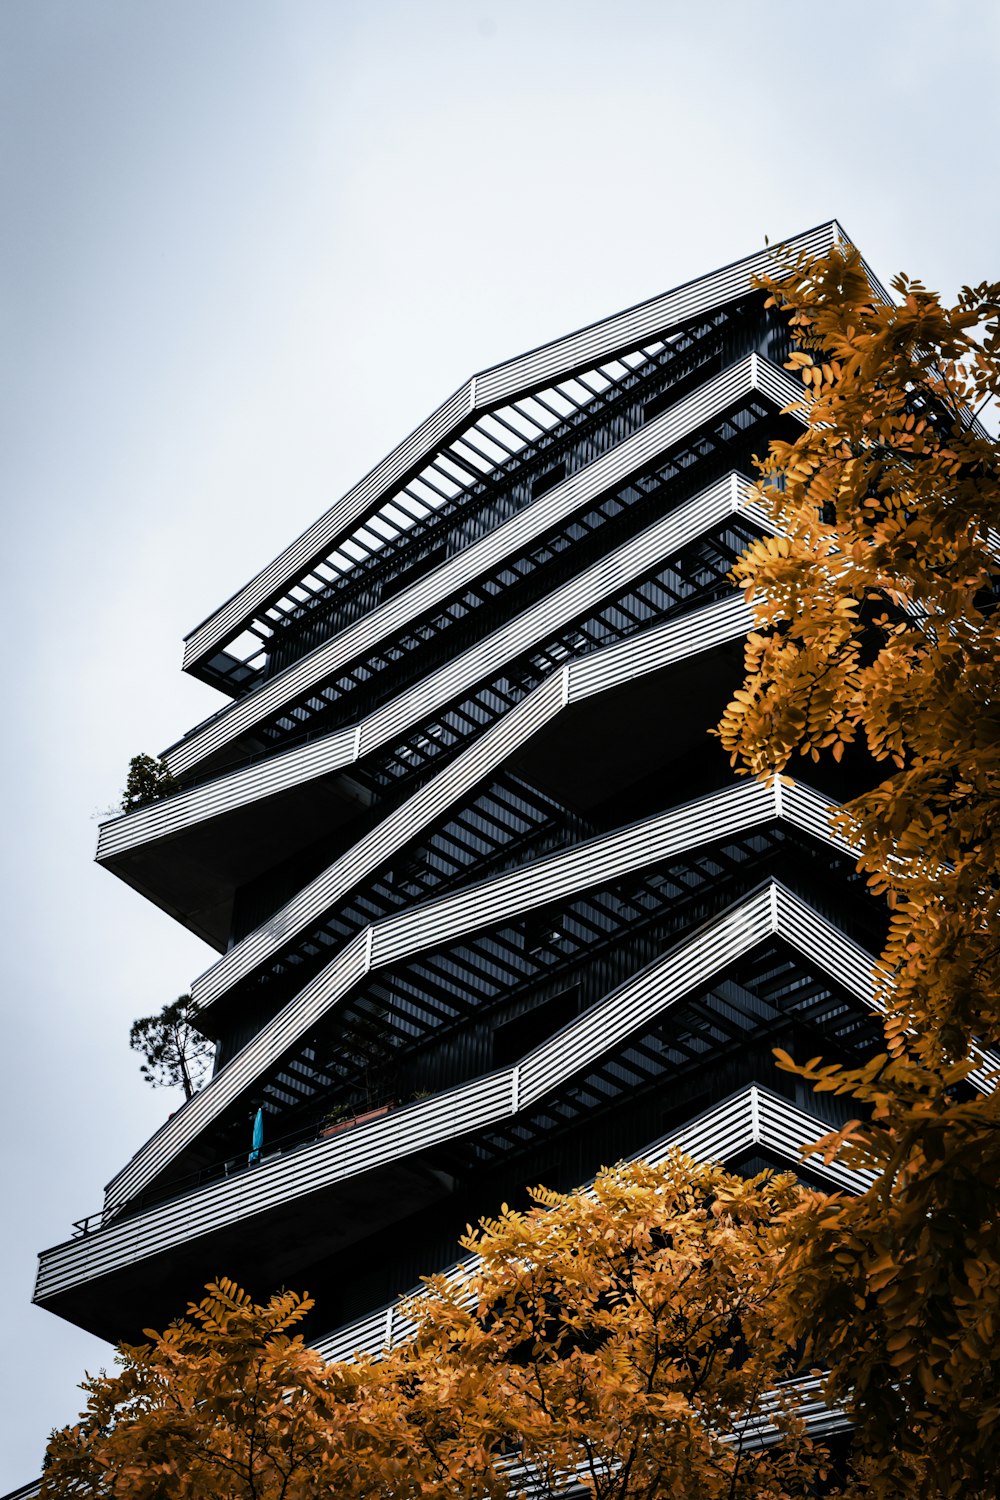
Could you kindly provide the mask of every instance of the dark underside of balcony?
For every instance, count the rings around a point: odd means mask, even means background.
[[[348,775],[315,778],[217,817],[201,820],[167,837],[132,847],[102,859],[102,865],[221,953],[227,949],[236,890],[294,859],[303,884],[356,837],[369,821],[365,816],[371,797]]]
[[[332,861],[444,764],[431,761],[423,777],[385,788],[382,799],[362,779],[365,769],[321,777],[104,859],[101,864],[222,952],[231,934],[235,894],[270,871],[276,870],[274,909]],[[742,644],[734,643],[677,663],[637,681],[590,697],[562,712],[514,758],[524,778],[557,788],[566,807],[589,811],[597,800],[620,796],[627,822],[629,786],[657,769],[663,772],[666,804],[693,796],[686,783],[670,790],[670,766],[684,761],[698,744],[704,745],[710,783],[720,785],[725,778],[725,762],[707,731],[716,722],[742,671]]]
[[[457,1258],[464,1226],[496,1211],[501,1202],[527,1205],[526,1184],[542,1183],[565,1191],[590,1178],[601,1166],[630,1156],[753,1081],[838,1124],[837,1101],[806,1099],[773,1064],[772,1048],[781,1045],[797,1055],[851,1056],[873,1043],[872,1021],[824,978],[794,962],[780,942],[768,944],[732,966],[710,989],[672,1007],[640,1037],[631,1038],[562,1083],[524,1113],[435,1145],[247,1216],[43,1300],[45,1306],[103,1338],[128,1340],[181,1314],[209,1279],[226,1274],[261,1299],[282,1286],[308,1291],[318,1300],[312,1330],[318,1335],[364,1315],[411,1288],[422,1274],[443,1269]],[[198,1212],[193,1198],[176,1198],[176,1219]],[[311,1150],[302,1150],[302,1171],[308,1174]],[[250,1186],[256,1169],[243,1167]]]

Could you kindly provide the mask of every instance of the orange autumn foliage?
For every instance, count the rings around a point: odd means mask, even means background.
[[[839,823],[860,848],[859,868],[888,906],[890,932],[875,978],[886,1010],[885,1053],[853,1072],[814,1060],[795,1069],[817,1087],[855,1096],[865,1117],[825,1143],[827,1152],[877,1172],[876,1186],[856,1200],[816,1195],[792,1226],[784,1290],[788,1334],[803,1338],[807,1356],[830,1366],[829,1393],[848,1403],[859,1426],[858,1444],[875,1459],[871,1494],[923,1493],[930,1482],[950,1497],[993,1493],[1000,1426],[1000,1095],[971,1090],[968,1079],[983,1062],[980,1046],[1000,1036],[1000,644],[996,606],[1000,533],[1000,446],[970,415],[1000,396],[1000,283],[964,289],[952,308],[917,282],[898,277],[894,305],[878,298],[858,252],[845,247],[763,284],[792,322],[807,427],[795,442],[775,442],[762,466],[761,500],[781,534],[752,546],[735,569],[757,617],[746,651],[746,681],[726,711],[719,732],[736,765],[759,776],[788,772],[799,758],[842,757],[847,746],[864,747],[871,785],[845,807]]]
[[[714,1500],[791,1500],[812,1495],[827,1463],[796,1417],[795,1387],[781,1384],[792,1368],[792,1351],[774,1328],[772,1301],[780,1260],[780,1223],[799,1195],[792,1177],[743,1179],[675,1154],[660,1168],[640,1164],[601,1172],[592,1191],[561,1195],[539,1190],[530,1212],[504,1211],[465,1240],[478,1259],[467,1280],[432,1279],[414,1306],[415,1337],[382,1358],[326,1365],[293,1331],[311,1304],[288,1293],[260,1307],[227,1281],[213,1286],[187,1319],[120,1353],[121,1372],[87,1380],[88,1408],[77,1426],[53,1434],[41,1494],[133,1500],[305,1500],[306,1496],[480,1497],[567,1492],[581,1485],[602,1500],[648,1500],[674,1493]],[[786,1439],[779,1445],[754,1445],[753,1434],[767,1422]]]

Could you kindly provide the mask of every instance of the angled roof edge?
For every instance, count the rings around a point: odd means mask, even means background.
[[[567,376],[598,359],[604,359],[747,292],[751,276],[777,268],[776,261],[791,254],[822,252],[833,244],[851,242],[837,220],[832,219],[671,290],[474,375],[287,548],[185,637],[183,670],[192,670],[207,654],[226,644],[256,609],[281,592],[292,577],[305,571],[394,484],[421,464],[432,450],[451,437],[468,419],[541,387],[555,375]]]

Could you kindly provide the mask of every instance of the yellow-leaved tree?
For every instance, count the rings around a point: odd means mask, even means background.
[[[633,1165],[601,1172],[592,1191],[561,1195],[539,1190],[531,1211],[504,1211],[463,1242],[477,1258],[465,1279],[434,1279],[414,1305],[415,1336],[382,1358],[327,1364],[293,1331],[311,1304],[287,1293],[260,1307],[227,1281],[216,1284],[186,1318],[140,1346],[120,1349],[121,1372],[87,1380],[88,1405],[78,1425],[52,1434],[41,1495],[148,1500],[303,1500],[307,1497],[492,1497],[589,1491],[602,1500],[658,1500],[667,1494],[713,1500],[795,1500],[816,1494],[828,1470],[827,1457],[805,1436],[790,1375],[796,1355],[776,1328],[773,1303],[783,1219],[800,1195],[792,1176],[744,1179],[674,1153],[662,1166]]]
[[[830,1395],[848,1402],[859,1426],[859,1444],[879,1462],[871,1493],[919,1493],[931,1482],[945,1495],[993,1494],[1000,1433],[1000,1253],[997,1188],[1000,1177],[1000,1097],[983,1077],[983,1047],[1000,1035],[997,914],[1000,900],[1000,655],[996,614],[1000,517],[1000,448],[972,416],[1000,395],[1000,283],[964,289],[951,308],[917,282],[898,277],[894,304],[878,296],[856,251],[842,246],[823,259],[802,262],[763,286],[793,324],[807,426],[796,441],[775,443],[762,467],[761,499],[781,533],[752,547],[735,571],[753,604],[757,626],[747,646],[745,679],[719,729],[735,763],[757,775],[792,772],[800,758],[867,756],[868,788],[845,806],[840,822],[859,847],[859,867],[890,907],[888,940],[877,971],[878,993],[886,1008],[886,1052],[852,1073],[814,1060],[797,1068],[818,1087],[855,1095],[865,1116],[826,1144],[846,1162],[876,1169],[877,1184],[859,1199],[815,1196],[794,1223],[785,1289],[789,1333],[803,1337],[808,1356],[831,1366]]]

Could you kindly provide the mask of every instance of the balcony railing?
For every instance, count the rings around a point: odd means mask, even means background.
[[[547,492],[530,507],[454,557],[249,696],[235,703],[167,751],[165,757],[172,775],[182,775],[254,727],[375,642],[402,628],[449,593],[470,582],[601,494],[636,473],[677,442],[753,392],[759,392],[780,409],[802,398],[801,385],[754,353],[723,372],[575,476]]]
[[[843,231],[830,222],[560,340],[479,374],[453,395],[377,467],[269,565],[187,637],[184,668],[194,671],[288,588],[307,578],[311,568],[362,518],[375,515],[394,490],[465,428],[476,424],[482,414],[619,355],[624,350],[641,347],[709,311],[748,295],[754,274],[773,269],[798,251],[822,253]]]
[[[304,1149],[278,1155],[256,1169],[187,1193],[182,1212],[173,1201],[111,1221],[100,1231],[55,1247],[41,1257],[36,1297],[44,1302],[70,1287],[180,1245],[195,1232],[201,1235],[345,1180],[515,1118],[545,1099],[554,1087],[612,1049],[772,937],[779,937],[866,1009],[873,1007],[872,958],[778,882],[773,881],[683,942],[513,1066],[407,1106]]]
[[[398,767],[404,778],[457,744],[455,730],[445,725],[435,732],[428,720],[435,707],[452,703],[486,674],[537,645],[542,638],[568,626],[600,589],[599,599],[612,594],[617,580],[632,581],[656,562],[743,511],[758,526],[760,513],[748,498],[748,483],[735,475],[719,481],[607,558],[430,677],[348,729],[319,733],[295,749],[262,755],[243,769],[216,774],[212,780],[101,826],[97,858],[107,860],[131,847],[172,835],[189,825],[219,815],[370,756],[409,730],[429,740],[428,750],[411,765]],[[517,696],[504,706],[499,684],[486,677],[498,704],[478,728],[483,733],[505,710],[512,713]],[[653,637],[658,629],[688,630],[684,616],[673,623],[652,624],[638,633]],[[614,646],[600,646],[593,653],[583,648],[579,655],[604,657]],[[696,605],[690,616],[692,631],[701,615]],[[520,700],[532,692],[533,683],[526,682]],[[744,608],[741,615],[749,627],[750,613]],[[473,739],[475,731],[470,725],[465,739]]]
[[[253,1159],[250,1147],[238,1153],[233,1153],[211,1164],[164,1184],[160,1190],[140,1193],[126,1204],[127,1212],[104,1208],[72,1222],[73,1240],[91,1234],[153,1206],[182,1200],[198,1189],[254,1171],[278,1158],[381,1118],[402,1106],[394,1097],[374,1106],[368,1105],[331,1123],[328,1111],[310,1122],[271,1140],[265,1139],[258,1161]]]
[[[700,1162],[724,1164],[759,1145],[793,1168],[802,1164],[802,1149],[828,1133],[829,1125],[755,1083],[731,1096],[649,1146],[630,1159],[660,1165],[670,1150],[680,1150]],[[415,1286],[411,1292],[312,1343],[317,1352],[330,1361],[349,1360],[358,1355],[376,1357],[414,1335],[416,1324],[408,1309],[427,1294],[424,1286]],[[874,1179],[871,1172],[852,1169],[814,1155],[809,1160],[809,1171],[835,1188],[852,1193],[862,1193]],[[466,1256],[442,1272],[449,1280],[461,1283],[475,1273],[478,1262],[476,1256]]]
[[[109,1187],[109,1203],[131,1196],[226,1107],[315,1024],[338,1001],[376,967],[395,963],[409,955],[549,902],[655,862],[683,848],[689,848],[777,816],[806,817],[810,830],[840,847],[828,828],[817,832],[831,804],[803,788],[795,798],[784,797],[782,788],[746,781],[684,807],[519,870],[392,917],[358,934],[265,1028],[156,1134]],[[630,651],[645,640],[641,637],[605,654]],[[626,678],[636,675],[636,662],[626,657]],[[584,691],[595,690],[595,683],[584,683]]]

